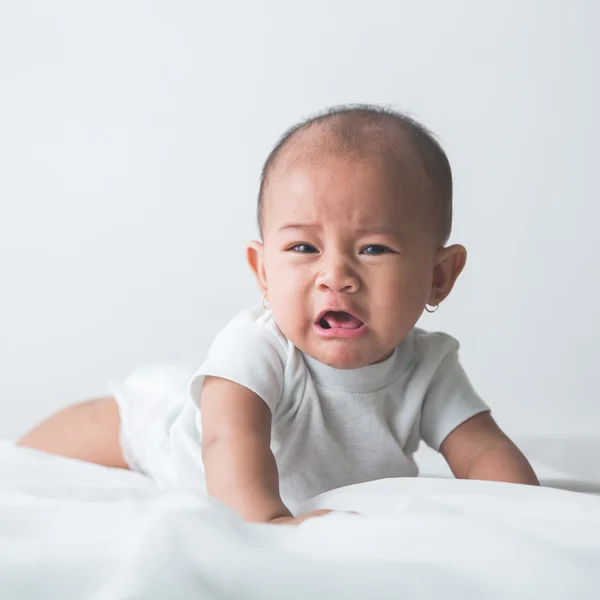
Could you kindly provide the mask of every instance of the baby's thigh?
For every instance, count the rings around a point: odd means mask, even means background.
[[[66,407],[53,415],[29,432],[18,441],[17,445],[43,451],[52,454],[117,468],[129,468],[123,456],[120,444],[120,423],[119,410],[113,397],[109,396],[82,402]]]

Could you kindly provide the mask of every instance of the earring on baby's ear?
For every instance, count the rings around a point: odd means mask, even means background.
[[[270,309],[270,305],[268,299],[267,294],[264,294],[261,301],[262,307],[266,310]]]
[[[425,309],[428,313],[432,314],[436,312],[439,309],[440,303],[439,301],[437,304],[431,306],[433,307],[430,309],[428,304],[425,305]]]

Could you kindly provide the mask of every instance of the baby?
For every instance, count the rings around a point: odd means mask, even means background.
[[[414,328],[424,309],[434,311],[449,294],[465,264],[467,250],[459,245],[446,246],[452,222],[452,174],[446,155],[425,127],[399,113],[371,105],[333,108],[288,130],[270,154],[263,169],[257,207],[261,240],[249,243],[246,257],[263,294],[263,305],[238,314],[218,335],[200,369],[193,374],[177,369],[141,369],[113,389],[111,396],[66,408],[22,438],[18,444],[73,458],[142,471],[164,486],[174,486],[212,495],[250,521],[295,524],[328,511],[293,516],[304,500],[334,488],[382,478],[416,476],[419,472],[412,457],[421,440],[442,453],[456,477],[534,484],[538,481],[527,460],[494,421],[487,406],[475,392],[458,360],[458,342],[446,335]]]

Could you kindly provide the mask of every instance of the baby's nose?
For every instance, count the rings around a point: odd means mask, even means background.
[[[325,269],[320,272],[315,283],[320,291],[325,291],[329,290],[338,293],[354,293],[360,289],[360,283],[358,277],[349,266],[339,262],[328,264]]]

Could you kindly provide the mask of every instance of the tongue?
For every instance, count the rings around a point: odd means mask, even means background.
[[[348,313],[344,312],[330,311],[325,314],[323,318],[331,329],[332,328],[357,329],[364,323]]]

